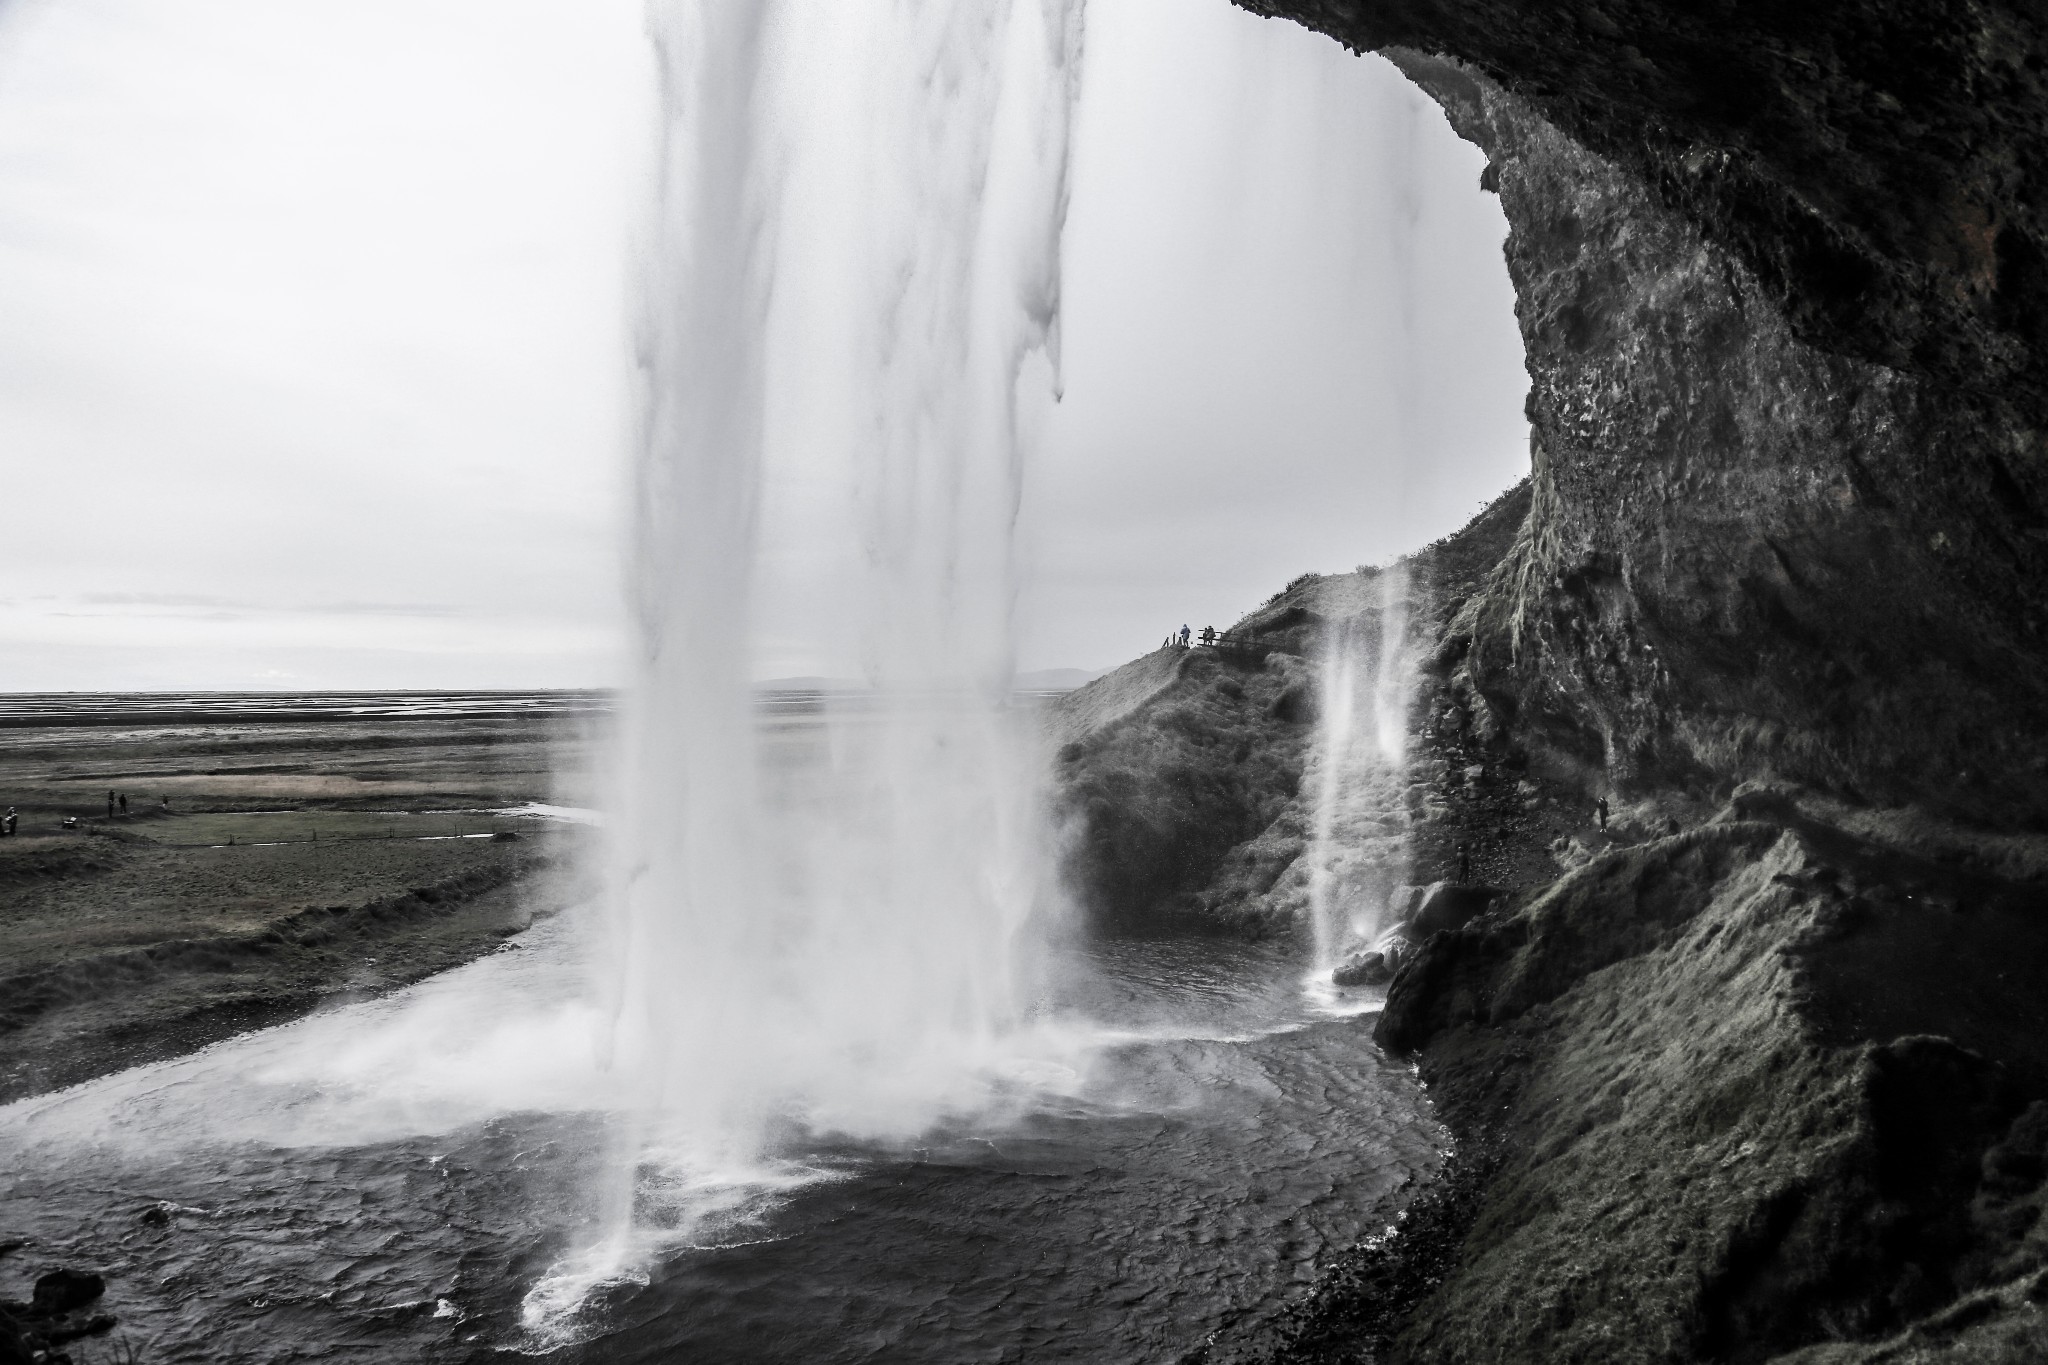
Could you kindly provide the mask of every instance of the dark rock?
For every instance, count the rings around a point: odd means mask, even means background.
[[[1339,987],[1354,987],[1380,985],[1392,979],[1394,971],[1383,951],[1370,950],[1353,955],[1332,971],[1332,982]]]
[[[490,837],[492,842],[508,843],[520,841],[521,835],[513,831],[505,831],[501,830],[493,833]]]
[[[31,1303],[0,1303],[0,1365],[67,1365],[71,1358],[57,1348],[85,1337],[104,1334],[117,1325],[113,1316],[86,1312],[105,1292],[104,1280],[98,1274],[62,1269],[41,1275],[34,1284]]]
[[[1389,1046],[1421,1049],[1424,1073],[1454,1122],[1501,1135],[1507,1156],[1484,1196],[1461,1266],[1406,1324],[1392,1359],[1640,1359],[1627,1344],[1666,1334],[1673,1359],[1760,1359],[1820,1339],[1881,1337],[1981,1285],[2033,1270],[2019,1248],[2034,1220],[2015,1212],[2035,1196],[2040,1135],[2017,1090],[2048,1048],[2043,1037],[1988,1028],[1947,984],[1957,965],[1925,951],[1900,957],[1881,918],[1851,932],[1892,965],[1875,980],[1861,977],[1823,927],[1832,903],[1807,889],[1901,875],[1895,855],[1830,834],[1728,819],[1674,839],[1615,851],[1484,919],[1432,938],[1394,981],[1376,1035]],[[1996,924],[1986,929],[2034,961],[2043,949]],[[1890,1017],[1846,1000],[1874,989]],[[1898,998],[1911,976],[1926,978],[1911,1009]],[[1972,1051],[1933,1031],[1968,1037],[1989,1052]],[[1511,1311],[1497,1284],[1517,1286]],[[1682,1084],[1664,1069],[1683,1057]]]
[[[1238,0],[1247,10],[1297,19],[1359,50],[1400,47],[1452,57],[1487,75],[1573,142],[1609,161],[1703,242],[1760,283],[1761,302],[1808,345],[1922,378],[1973,399],[2008,403],[2039,416],[2048,362],[2048,272],[2044,272],[2044,206],[2033,189],[2048,179],[2048,19],[2038,7],[2014,0],[1959,7],[1936,0],[1820,0],[1794,7],[1754,5],[1707,10],[1674,0]],[[1572,324],[1584,331],[1650,330],[1593,302]],[[1514,161],[1496,156],[1504,200],[1514,177]]]
[[[30,1310],[32,1315],[40,1317],[54,1317],[71,1313],[96,1301],[105,1293],[105,1283],[101,1275],[59,1268],[36,1279]]]
[[[1457,930],[1488,909],[1504,893],[1490,887],[1441,882],[1429,887],[1408,927],[1409,935],[1420,943],[1436,933]]]

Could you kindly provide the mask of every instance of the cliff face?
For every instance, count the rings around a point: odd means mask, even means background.
[[[2048,441],[2042,426],[2044,294],[2032,173],[2048,142],[2039,29],[1997,9],[1928,8],[1918,29],[1899,7],[1810,7],[1796,21],[1742,8],[1695,22],[1669,6],[1261,4],[1366,46],[1396,39],[1462,58],[1389,51],[1483,150],[1512,228],[1507,254],[1529,359],[1537,505],[1512,571],[1468,622],[1475,687],[1529,742],[1624,787],[1719,787],[1771,775],[1873,802],[1921,804],[1993,826],[2038,828],[2048,816],[2048,597]]]
[[[1221,908],[1209,887],[1232,854],[1281,819],[1298,785],[1313,713],[1307,667],[1296,648],[1235,655],[1212,649],[1167,647],[1124,666],[1059,700],[1049,726],[1061,744],[1054,762],[1064,878],[1096,927],[1138,932],[1165,923],[1211,930],[1261,931],[1260,917],[1239,908],[1240,895]],[[1300,846],[1298,835],[1290,847],[1261,861],[1262,892],[1285,871]]]

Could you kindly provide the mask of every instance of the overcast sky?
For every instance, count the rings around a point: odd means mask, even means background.
[[[637,0],[0,0],[0,690],[603,684],[616,675],[630,275],[653,95]],[[1523,376],[1495,200],[1476,189],[1483,161],[1390,66],[1216,0],[1091,0],[1066,256],[1064,394],[1025,485],[1022,666],[1110,667],[1183,623],[1224,625],[1300,572],[1382,561],[1450,530],[1527,469]],[[766,672],[846,672],[845,661],[796,648],[763,665]]]

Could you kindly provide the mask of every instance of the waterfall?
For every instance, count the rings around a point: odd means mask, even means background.
[[[1363,611],[1329,611],[1319,675],[1320,708],[1316,741],[1305,785],[1311,793],[1310,838],[1306,852],[1313,955],[1309,979],[1316,990],[1326,986],[1330,971],[1350,953],[1373,943],[1403,915],[1412,855],[1406,804],[1408,735],[1417,664],[1408,630],[1412,586],[1407,562],[1398,561],[1374,575],[1375,601]]]
[[[530,1320],[618,1268],[648,1236],[683,1235],[730,1203],[708,1192],[773,1179],[773,1137],[791,1131],[906,1137],[972,1098],[1028,1002],[1029,925],[1045,908],[1033,733],[1011,707],[1012,532],[1024,455],[1019,408],[1041,376],[1056,376],[1059,262],[1082,0],[838,3],[834,0],[656,0],[649,14],[663,93],[656,212],[645,264],[632,585],[639,645],[623,710],[608,931],[599,973],[612,1018],[607,1065],[637,1098],[621,1129],[608,1242],[537,1289]],[[829,761],[796,801],[769,801],[750,690],[765,581],[790,570],[761,556],[795,540],[812,559],[793,590],[850,641],[871,689],[831,718]]]

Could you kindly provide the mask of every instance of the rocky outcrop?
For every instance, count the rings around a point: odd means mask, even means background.
[[[94,1273],[61,1268],[41,1274],[35,1281],[28,1303],[0,1300],[0,1365],[70,1365],[73,1357],[62,1349],[68,1343],[108,1333],[116,1324],[114,1317],[94,1310],[105,1291],[105,1279]],[[22,1243],[0,1244],[0,1256],[21,1249]]]
[[[1064,878],[1092,926],[1111,929],[1162,928],[1267,936],[1299,929],[1308,898],[1303,854],[1314,820],[1300,782],[1318,710],[1317,663],[1333,631],[1344,630],[1354,649],[1369,657],[1379,652],[1384,604],[1380,568],[1346,574],[1304,575],[1231,627],[1218,647],[1157,650],[1059,699],[1045,725],[1058,748],[1054,766],[1056,823],[1062,832]],[[1493,852],[1501,828],[1522,823],[1529,798],[1496,766],[1494,780],[1463,782],[1468,767],[1486,771],[1480,755],[1465,753],[1469,718],[1449,721],[1445,744],[1416,752],[1413,810],[1402,812],[1394,836],[1419,848],[1416,876],[1426,885],[1451,874],[1462,841],[1479,848],[1482,872],[1507,871]],[[1407,629],[1415,642],[1436,641],[1512,547],[1529,508],[1529,487],[1512,488],[1460,530],[1402,562],[1409,579]],[[1440,659],[1428,666],[1421,714],[1459,713]],[[1441,799],[1423,803],[1425,784],[1450,774],[1454,758],[1460,781]]]
[[[1229,1345],[1211,1360],[1400,1361],[2035,1360],[2048,1348],[2048,1227],[2040,1222],[2048,1115],[2048,1008],[2035,991],[2048,940],[2037,884],[2041,847],[2007,850],[2017,881],[1962,866],[1954,843],[1922,827],[1850,832],[1784,793],[1746,787],[1715,820],[1673,836],[1617,849],[1461,928],[1434,935],[1396,980],[1377,1032],[1386,1047],[1413,1052],[1470,1152],[1461,1184],[1422,1206],[1401,1238],[1333,1266],[1321,1292],[1264,1341]],[[1417,1284],[1414,1257],[1434,1268]]]
[[[1974,1298],[1982,1321],[2042,1293],[2048,1238],[2033,1217],[2043,1193],[2036,1132],[2048,1093],[2048,1017],[2027,974],[1987,966],[2048,961],[2048,928],[2037,889],[1957,869],[1918,849],[1859,839],[1804,815],[1782,797],[1745,791],[1719,820],[1686,833],[1613,853],[1465,929],[1433,939],[1395,989],[1378,1034],[1393,1049],[1421,1052],[1465,1126],[1489,1131],[1510,1152],[1477,1208],[1456,1272],[1412,1314],[1398,1342],[1400,1359],[1761,1360],[1813,1342],[1873,1341]],[[2031,1311],[2013,1325],[2027,1342],[2048,1346],[2048,1323]]]
[[[1401,56],[1495,159],[1533,384],[1535,510],[1511,559],[1462,623],[1474,684],[1525,743],[1622,789],[1719,787],[1772,776],[1879,803],[1915,802],[2003,828],[2038,825],[2048,796],[2048,711],[2038,613],[2048,552],[2017,497],[2000,498],[2022,429],[1993,424],[1925,379],[1804,343],[1755,279],[1619,167],[1579,147],[1502,91],[1441,60]]]
[[[1056,703],[1050,725],[1065,740],[1055,757],[1055,820],[1061,834],[1063,875],[1092,926],[1116,931],[1163,926],[1259,931],[1264,918],[1243,902],[1270,889],[1301,850],[1299,833],[1276,829],[1298,786],[1310,719],[1308,671],[1292,636],[1283,631],[1268,650],[1240,654],[1214,649],[1163,648],[1090,684]],[[1213,890],[1226,863],[1234,874],[1222,896]]]

